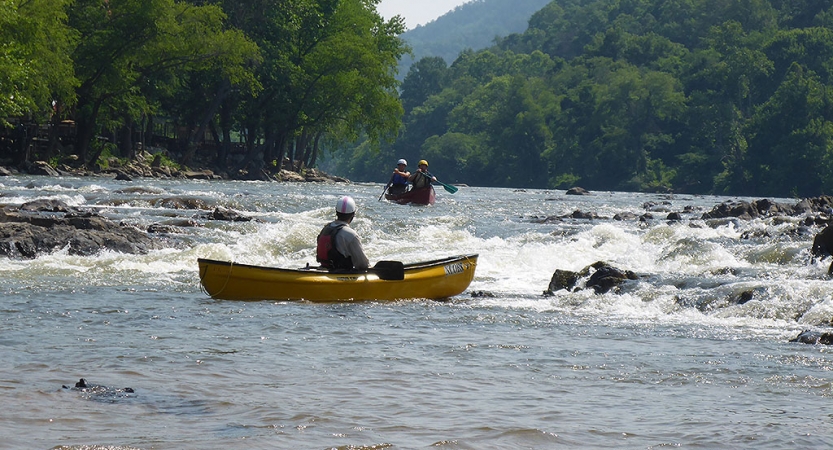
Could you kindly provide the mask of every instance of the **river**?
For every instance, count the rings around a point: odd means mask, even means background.
[[[829,261],[813,261],[809,253],[814,233],[795,233],[802,218],[704,221],[699,216],[729,197],[596,192],[589,196],[566,196],[564,191],[462,187],[453,196],[438,187],[438,203],[429,207],[402,206],[379,200],[383,184],[333,184],[160,180],[122,182],[99,178],[13,177],[2,178],[2,203],[15,205],[37,198],[58,199],[122,222],[140,225],[191,223],[164,238],[169,247],[140,256],[107,252],[91,257],[72,256],[66,249],[31,260],[0,259],[0,393],[0,449],[345,449],[757,448],[829,448],[833,443],[833,421],[828,421],[833,387],[833,358],[830,347],[788,342],[804,329],[820,330],[833,319],[833,285],[826,275]],[[271,301],[236,302],[210,299],[200,288],[196,261],[199,257],[278,267],[299,267],[314,261],[313,243],[320,228],[333,217],[333,204],[343,194],[353,195],[360,209],[354,222],[370,260],[420,261],[468,253],[480,254],[475,278],[467,292],[446,301],[323,303]],[[587,290],[543,296],[555,269],[576,271],[600,260],[642,276],[619,291],[600,295]],[[216,206],[231,208],[258,220],[247,222],[220,222],[204,218]],[[102,393],[67,389],[81,378],[111,387]],[[568,215],[577,210],[596,214],[599,218],[540,221],[546,217]],[[644,214],[648,208],[654,220],[613,220],[616,213]],[[668,212],[682,212],[683,221],[665,221]],[[743,293],[752,293],[749,302],[731,301]]]

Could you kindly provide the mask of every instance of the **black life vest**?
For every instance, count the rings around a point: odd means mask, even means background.
[[[353,269],[352,258],[345,256],[338,251],[335,246],[335,236],[347,224],[340,224],[332,228],[328,223],[322,230],[317,239],[317,261],[324,267],[331,269]]]

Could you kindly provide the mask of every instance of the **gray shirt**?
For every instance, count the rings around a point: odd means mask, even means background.
[[[356,269],[367,269],[369,266],[369,261],[365,254],[359,237],[355,231],[346,222],[337,220],[328,224],[333,227],[340,225],[346,225],[335,235],[334,243],[335,249],[343,255],[352,259],[353,264]]]

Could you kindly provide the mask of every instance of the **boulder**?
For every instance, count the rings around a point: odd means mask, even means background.
[[[789,341],[794,342],[809,344],[818,344],[829,345],[833,344],[833,332],[817,332],[809,330],[806,330],[801,333],[795,338]]]
[[[717,219],[730,217],[734,217],[747,220],[755,218],[759,216],[758,211],[750,202],[744,201],[739,201],[737,202],[725,202],[716,206],[710,211],[703,214],[701,219]]]
[[[606,293],[622,284],[625,280],[635,280],[639,278],[632,272],[618,269],[605,263],[596,263],[596,270],[585,283],[586,288],[592,288],[598,294]]]
[[[635,280],[640,278],[633,272],[626,270],[622,270],[600,261],[586,267],[579,272],[575,272],[558,269],[554,272],[547,290],[544,291],[544,295],[552,295],[555,291],[564,289],[570,291],[581,289],[580,280],[586,278],[583,288],[593,289],[595,293],[600,294],[606,293],[619,286],[627,280]]]
[[[41,210],[32,210],[30,205],[30,209],[18,210],[8,207],[0,210],[0,255],[15,258],[35,258],[40,255],[66,248],[70,254],[85,256],[94,255],[105,249],[131,254],[142,253],[162,247],[160,242],[151,238],[147,233],[131,226],[122,226],[92,212],[73,209],[62,211],[60,205],[53,208],[45,207]]]
[[[813,256],[816,257],[822,258],[833,255],[833,226],[827,226],[820,232],[814,238],[811,251]]]
[[[250,221],[252,220],[251,216],[250,218],[230,209],[217,206],[209,216],[209,219],[215,220],[234,221]]]
[[[591,193],[585,189],[581,187],[572,187],[566,191],[566,195],[591,195]]]

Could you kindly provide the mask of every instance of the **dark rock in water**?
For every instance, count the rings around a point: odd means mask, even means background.
[[[584,288],[592,288],[596,293],[601,294],[609,292],[612,289],[617,287],[627,280],[636,280],[640,278],[633,271],[622,270],[600,261],[586,267],[579,272],[566,271],[558,269],[554,272],[547,290],[544,291],[544,295],[552,295],[555,291],[563,289],[569,291],[577,289],[581,278],[587,278],[584,284]]]
[[[32,212],[67,212],[71,208],[64,202],[59,200],[49,199],[39,199],[23,203],[18,209],[19,211]]]
[[[817,332],[809,330],[806,330],[801,333],[795,338],[789,341],[794,342],[809,344],[814,344],[833,345],[833,332]]]
[[[86,399],[107,402],[112,402],[121,399],[134,397],[135,390],[129,387],[123,388],[114,388],[100,385],[96,385],[88,383],[85,378],[81,378],[73,387],[62,385],[63,389],[81,392]]]
[[[251,216],[250,218],[230,209],[217,206],[210,216],[208,217],[214,220],[237,221],[250,221],[252,220]]]
[[[716,206],[710,211],[703,214],[701,219],[712,219],[732,217],[749,220],[759,216],[758,210],[750,203],[745,201],[740,201],[738,202],[725,202]]]
[[[833,226],[828,226],[820,232],[814,238],[811,251],[813,256],[823,258],[833,254]]]
[[[547,290],[543,293],[546,295],[550,295],[554,292],[560,290],[572,290],[576,285],[579,279],[579,273],[575,272],[558,269],[556,269],[552,277]]]
[[[538,217],[534,217],[530,220],[532,223],[545,224],[562,222],[563,221],[561,217],[555,216],[547,216],[549,217],[542,218]]]
[[[833,196],[821,196],[819,197],[803,199],[793,206],[793,214],[804,214],[816,212],[822,212],[829,215],[833,212]]]
[[[580,210],[576,210],[571,214],[565,217],[569,218],[578,219],[586,219],[591,220],[600,218],[596,213],[588,212],[584,212]]]
[[[150,250],[164,247],[161,242],[153,239],[146,233],[134,227],[120,225],[93,212],[70,208],[61,202],[47,200],[26,203],[19,210],[9,207],[0,209],[0,255],[15,258],[34,258],[41,254],[67,248],[70,254],[85,256],[93,255],[105,249],[109,249],[124,253],[145,253]]]
[[[635,220],[637,219],[637,215],[632,212],[627,211],[619,213],[615,214],[613,218],[613,219],[618,221],[631,220]]]
[[[566,195],[591,195],[591,193],[585,189],[581,187],[572,187],[566,191]]]
[[[210,206],[205,199],[193,197],[171,197],[160,199],[154,202],[154,207],[182,210],[196,209],[201,210],[210,209]]]
[[[496,297],[494,293],[486,291],[475,291],[471,292],[471,297],[476,298],[492,298]]]
[[[729,303],[732,304],[742,305],[754,299],[755,296],[761,294],[766,290],[763,288],[756,288],[743,291],[730,296],[728,300]]]
[[[634,280],[639,278],[633,272],[629,271],[624,271],[609,265],[605,264],[596,268],[596,270],[590,277],[585,284],[587,288],[593,288],[597,294],[605,293],[618,286],[627,280]]]
[[[33,162],[28,162],[24,163],[24,167],[27,173],[34,175],[59,176],[59,173],[46,162],[44,161],[37,161]]]

